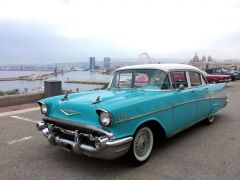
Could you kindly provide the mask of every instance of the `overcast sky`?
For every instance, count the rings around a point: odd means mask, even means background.
[[[86,61],[89,56],[96,56],[97,60],[101,60],[105,56],[109,56],[113,58],[132,58],[137,57],[140,53],[145,51],[152,57],[158,58],[187,59],[192,58],[195,52],[198,52],[199,56],[205,55],[206,56],[211,55],[216,59],[240,59],[240,0],[167,0],[163,1],[159,0],[20,0],[0,0],[0,63],[36,63]]]

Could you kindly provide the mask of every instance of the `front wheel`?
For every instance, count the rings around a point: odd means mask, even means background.
[[[153,148],[154,139],[152,130],[148,127],[141,127],[137,132],[132,143],[130,151],[129,150],[130,159],[133,161],[134,165],[140,165],[146,162],[150,156]]]

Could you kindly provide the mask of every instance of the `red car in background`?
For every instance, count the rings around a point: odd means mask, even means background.
[[[216,75],[208,74],[206,73],[205,75],[209,83],[213,84],[217,83],[221,83],[226,82],[226,83],[231,81],[231,79],[230,75]]]

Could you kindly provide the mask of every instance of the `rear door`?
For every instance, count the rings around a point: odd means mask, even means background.
[[[197,116],[195,121],[201,120],[207,117],[208,117],[210,110],[209,93],[209,85],[206,80],[199,72],[193,71],[189,71],[189,76],[190,84],[192,91],[194,91],[195,98],[196,100]]]

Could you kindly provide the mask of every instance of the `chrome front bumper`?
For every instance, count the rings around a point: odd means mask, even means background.
[[[52,124],[43,122],[38,122],[36,125],[37,129],[42,132],[42,133],[48,140],[51,145],[58,145],[64,149],[68,151],[72,151],[77,154],[82,154],[91,157],[106,159],[114,159],[119,157],[122,156],[127,153],[131,145],[131,143],[133,139],[132,137],[127,137],[119,139],[112,138],[104,135],[100,136],[94,136],[91,134],[83,133],[78,130],[72,131],[74,130],[70,130],[60,127],[56,126]],[[72,139],[61,137],[61,135],[56,132],[61,132],[61,134],[68,135],[73,137]],[[89,143],[86,143],[86,139]],[[85,141],[82,140],[85,139]]]

